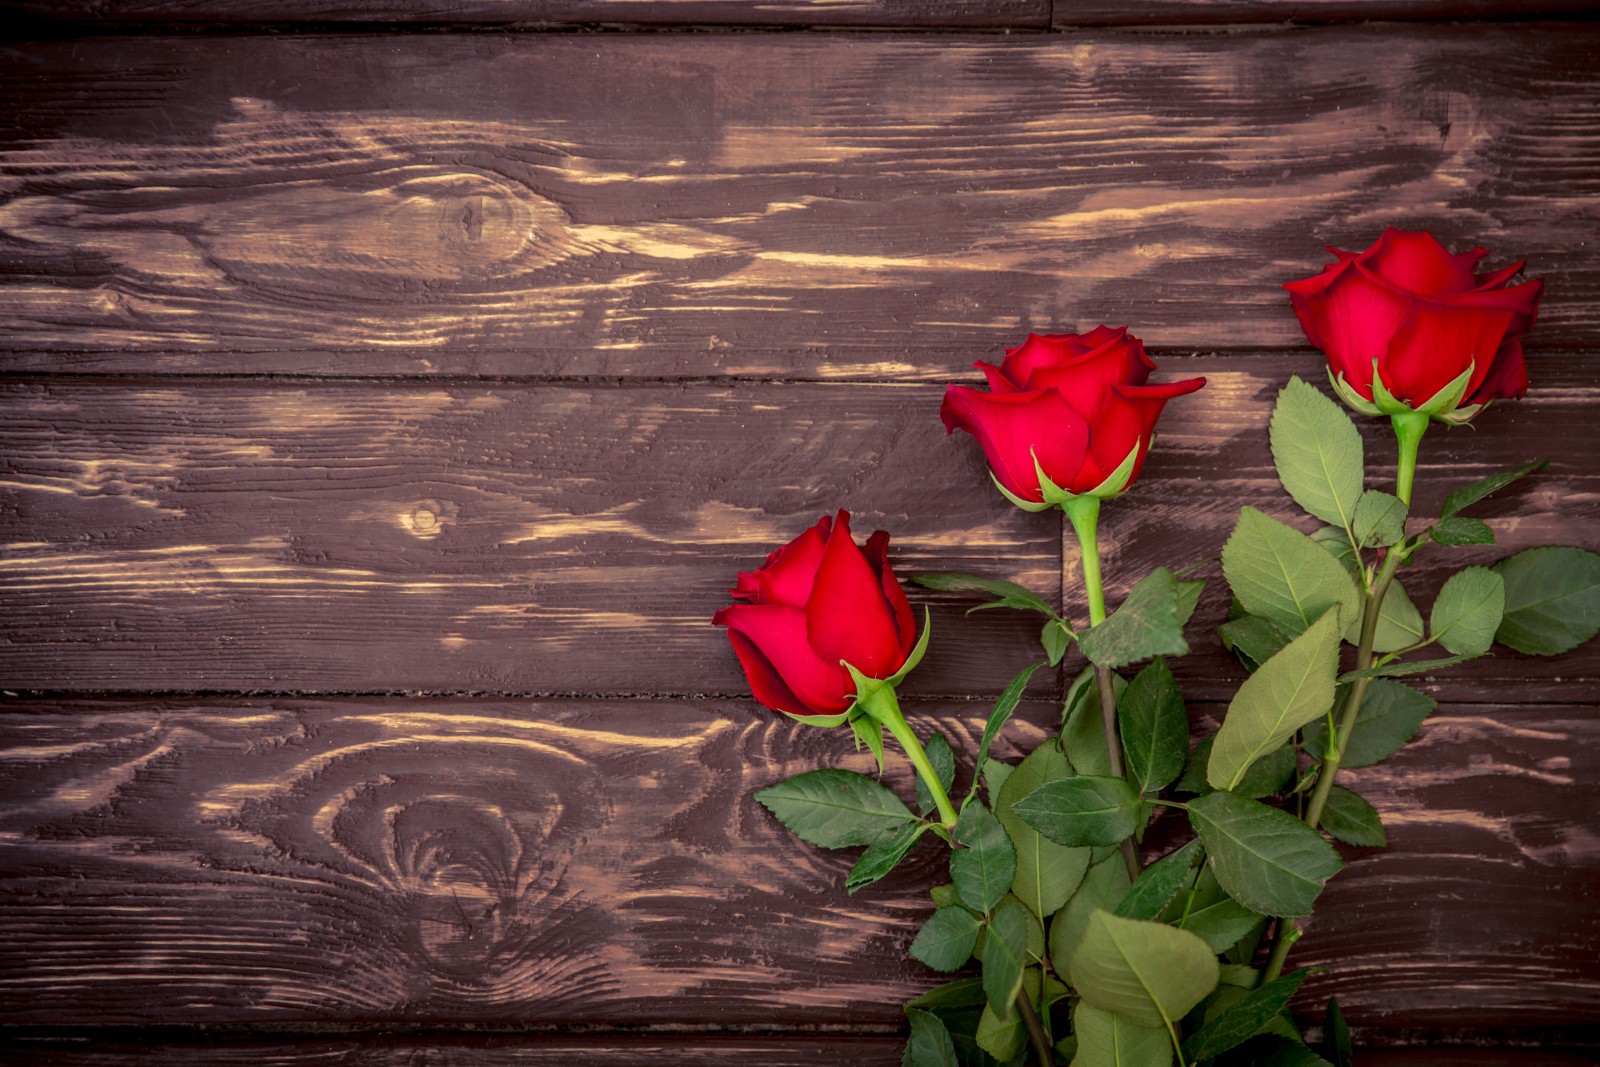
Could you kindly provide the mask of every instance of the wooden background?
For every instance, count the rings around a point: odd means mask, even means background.
[[[734,574],[836,506],[892,531],[898,571],[972,569],[1056,591],[1077,560],[1057,516],[1019,514],[989,489],[977,448],[938,425],[940,388],[1033,331],[1130,324],[1171,379],[1204,372],[1209,387],[1172,407],[1137,495],[1107,510],[1108,574],[1118,591],[1151,567],[1215,557],[1241,503],[1293,515],[1271,478],[1264,419],[1288,374],[1321,375],[1278,286],[1396,223],[1528,263],[1549,294],[1528,351],[1533,392],[1424,443],[1424,509],[1453,486],[1543,454],[1552,467],[1488,506],[1502,546],[1451,555],[1450,568],[1547,542],[1600,549],[1600,26],[1566,0],[1081,0],[469,0],[4,0],[9,37],[0,70],[0,956],[0,1059],[15,1063],[486,1064],[899,1063],[900,1002],[937,979],[903,956],[940,874],[931,844],[892,879],[848,898],[839,886],[851,859],[798,846],[749,797],[760,785],[819,765],[865,766],[843,735],[801,728],[755,707],[713,614]],[[1306,989],[1306,1017],[1337,992],[1373,1065],[1591,1063],[1600,1014],[1600,646],[1546,662],[1504,652],[1424,683],[1442,705],[1402,755],[1349,777],[1383,811],[1392,847],[1350,851],[1296,959],[1333,968]],[[916,721],[970,753],[993,695],[1031,655],[1029,622],[919,593],[934,608],[934,650],[909,687]],[[1214,719],[1240,675],[1211,632],[1226,609],[1215,567],[1180,673],[1197,720]],[[1062,675],[1036,681],[1013,743],[1033,745],[1059,712]],[[1443,580],[1437,554],[1406,581],[1425,597]]]

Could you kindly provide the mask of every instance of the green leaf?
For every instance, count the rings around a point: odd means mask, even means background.
[[[1336,403],[1295,375],[1280,392],[1270,422],[1270,446],[1280,481],[1293,499],[1308,512],[1330,524],[1346,528],[1351,527],[1362,491],[1364,468],[1363,442],[1357,428]]]
[[[995,1012],[992,1005],[985,1004],[976,1028],[975,1039],[976,1046],[995,1060],[969,1059],[968,1064],[976,1063],[991,1067],[996,1059],[1001,1064],[1013,1064],[1027,1043],[1027,1035],[1020,1012],[1014,1011],[1004,1015]],[[1030,968],[1024,972],[1023,984],[1029,996],[1039,985],[1038,970]]]
[[[1115,909],[1114,914],[1122,918],[1155,920],[1170,900],[1176,895],[1201,855],[1200,843],[1196,838],[1145,869]]]
[[[991,807],[997,806],[1000,793],[1009,777],[1015,771],[1015,766],[987,757],[982,763],[983,773],[983,779],[987,786],[987,792]]]
[[[1388,841],[1378,813],[1367,801],[1349,789],[1336,785],[1331,788],[1320,822],[1321,828],[1336,839],[1348,844],[1364,847],[1385,847]]]
[[[1072,1011],[1073,1031],[1078,1041],[1076,1056],[1071,1061],[1073,1067],[1171,1067],[1173,1050],[1169,1034],[1163,1026],[1143,1026],[1135,1024],[1120,1016],[1080,1001]]]
[[[1238,656],[1249,670],[1254,671],[1289,643],[1294,637],[1267,620],[1255,616],[1245,615],[1221,625],[1218,632],[1227,648]]]
[[[1505,582],[1499,574],[1484,567],[1470,567],[1450,577],[1441,589],[1432,609],[1430,627],[1433,638],[1443,647],[1456,655],[1473,656],[1487,652],[1504,615],[1506,599]]]
[[[1269,1034],[1255,1037],[1239,1047],[1228,1059],[1229,1067],[1332,1067],[1328,1063],[1300,1042],[1283,1036]]]
[[[947,739],[940,732],[934,732],[925,745],[925,752],[933,768],[942,787],[948,796],[953,787],[956,766],[954,753]],[[919,774],[916,781],[916,786],[919,812],[925,814],[932,810],[936,805],[933,795]]]
[[[1144,668],[1129,684],[1118,704],[1118,714],[1129,779],[1142,792],[1153,793],[1172,782],[1181,773],[1187,752],[1188,724],[1183,698],[1172,673],[1160,657]]]
[[[974,765],[980,767],[985,766],[993,741],[1018,706],[1033,673],[1046,664],[1037,661],[1024,668],[1010,680],[998,699],[994,710],[986,723]],[[969,794],[976,792],[977,784],[976,779]]]
[[[909,949],[910,955],[934,970],[944,972],[956,970],[970,958],[978,938],[981,922],[967,909],[960,906],[938,908],[924,924]]]
[[[1045,623],[1041,631],[1041,643],[1047,655],[1048,664],[1053,667],[1060,663],[1069,647],[1073,636],[1063,623],[1052,618]]]
[[[1189,650],[1178,617],[1178,582],[1168,569],[1158,568],[1135,584],[1122,604],[1104,622],[1079,635],[1079,647],[1086,657],[1097,666],[1114,669],[1155,656],[1184,654]]]
[[[1425,632],[1421,614],[1400,582],[1395,580],[1390,586],[1382,604],[1372,646],[1376,652],[1388,652],[1406,648],[1421,641]],[[1359,645],[1363,620],[1359,614],[1348,621],[1344,633],[1344,640],[1353,645]]]
[[[1364,547],[1393,545],[1404,537],[1408,509],[1405,503],[1393,495],[1375,490],[1367,490],[1362,493],[1355,510],[1352,532],[1356,544]]]
[[[1177,615],[1180,628],[1186,626],[1197,607],[1206,583],[1203,579],[1199,580],[1190,580],[1178,579],[1177,584]]]
[[[1219,901],[1193,911],[1179,922],[1178,926],[1201,937],[1214,952],[1222,953],[1231,947],[1263,921],[1264,917],[1246,908],[1230,897],[1224,897]]]
[[[1491,528],[1479,519],[1460,517],[1453,517],[1441,521],[1432,528],[1430,535],[1436,543],[1447,546],[1466,546],[1495,543],[1495,537]]]
[[[1355,580],[1359,581],[1361,564],[1356,551],[1350,540],[1350,534],[1341,527],[1325,526],[1313,530],[1308,536],[1334,558]]]
[[[976,1007],[987,1003],[980,978],[971,977],[954,980],[936,987],[907,1003],[906,1007],[937,1011]]]
[[[939,591],[982,591],[998,597],[999,601],[984,607],[1011,607],[1039,612],[1053,617],[1055,613],[1048,603],[1025,587],[1013,582],[962,573],[937,573],[916,575],[911,580],[923,587]]]
[[[1548,546],[1523,552],[1494,565],[1505,582],[1505,616],[1496,634],[1496,640],[1518,651],[1535,655],[1556,655],[1576,647],[1600,633],[1600,555],[1572,547]]]
[[[1387,758],[1406,744],[1415,734],[1421,723],[1438,704],[1434,699],[1401,683],[1381,679],[1371,683],[1366,692],[1348,745],[1342,757],[1341,766],[1345,768],[1369,766]],[[1322,721],[1308,726],[1304,735],[1304,748],[1315,760],[1325,759],[1327,740],[1327,724]],[[1343,708],[1348,688],[1342,685],[1335,698],[1335,706]]]
[[[1548,460],[1539,459],[1513,470],[1491,476],[1462,489],[1457,490],[1448,495],[1441,511],[1441,518],[1447,520],[1469,506],[1529,474],[1548,467]]]
[[[1090,864],[1091,849],[1066,847],[1046,838],[1012,811],[1013,804],[1043,784],[1071,776],[1071,765],[1055,744],[1047,741],[1034,750],[1010,776],[1000,791],[995,812],[1012,841],[1017,853],[1017,868],[1011,891],[1039,918],[1051,915],[1063,905],[1082,880]]]
[[[1255,760],[1282,745],[1295,731],[1327,712],[1333,702],[1339,643],[1338,613],[1330,609],[1314,624],[1244,681],[1229,707],[1210,754],[1206,779],[1217,790],[1237,787]]]
[[[1014,803],[1012,809],[1023,821],[1057,844],[1072,846],[1115,845],[1138,829],[1142,806],[1142,800],[1122,778],[1096,776],[1078,776],[1044,784]]]
[[[1064,705],[1063,728],[1061,734],[1062,747],[1074,769],[1081,774],[1109,776],[1111,772],[1094,669],[1090,667],[1081,672],[1070,685]],[[1112,674],[1113,691],[1119,702],[1125,692],[1127,683],[1118,675]]]
[[[754,797],[802,840],[826,849],[870,845],[882,836],[902,828],[905,823],[917,820],[894,793],[870,777],[841,769],[822,769],[807,772],[757,791]]]
[[[1476,655],[1459,655],[1444,658],[1425,660],[1397,661],[1361,670],[1352,670],[1340,675],[1338,680],[1341,684],[1364,678],[1388,678],[1430,673],[1476,658]]]
[[[1182,1053],[1186,1061],[1207,1060],[1233,1048],[1262,1032],[1272,1020],[1279,1017],[1311,971],[1303,969],[1281,977],[1252,991],[1203,1026],[1182,1044]]]
[[[872,752],[879,775],[883,772],[884,762],[883,725],[865,714],[847,720],[855,737],[858,752],[864,744]]]
[[[1070,958],[1082,937],[1091,914],[1097,909],[1111,910],[1126,894],[1131,885],[1124,861],[1119,852],[1114,852],[1091,866],[1079,888],[1052,920],[1049,932],[1049,953],[1052,966],[1058,974],[1067,975]]]
[[[1143,1026],[1171,1026],[1216,988],[1219,975],[1217,959],[1205,942],[1190,933],[1159,923],[1121,918],[1099,909],[1090,916],[1084,935],[1070,961],[1070,980],[1084,1002]]]
[[[1349,1029],[1335,997],[1330,996],[1328,1003],[1324,1027],[1324,1038],[1322,1050],[1327,1059],[1336,1067],[1353,1067],[1353,1059]]]
[[[910,1036],[902,1060],[902,1067],[960,1067],[951,1037],[943,1022],[935,1015],[925,1010],[907,1007],[906,1012],[910,1025]]]
[[[950,865],[952,881],[963,903],[975,911],[988,913],[1010,889],[1016,871],[1016,854],[1009,837],[1000,823],[987,807],[976,801],[969,801],[962,810],[952,834],[961,847],[952,850]]]
[[[1292,744],[1286,744],[1264,755],[1251,766],[1242,779],[1231,791],[1238,796],[1254,799],[1270,796],[1288,787],[1294,779],[1298,763],[1298,754]]]
[[[1327,879],[1344,866],[1335,851],[1317,832],[1287,813],[1221,790],[1195,799],[1188,804],[1189,817],[1203,843],[1219,883],[1229,895],[1251,910],[1280,917],[1306,916]]]
[[[1291,633],[1298,635],[1332,607],[1339,606],[1345,619],[1360,611],[1360,593],[1350,575],[1331,555],[1308,536],[1249,507],[1244,507],[1234,531],[1222,551],[1224,572],[1234,594],[1249,614],[1262,617]]]
[[[1000,1018],[1011,1016],[1013,1002],[1022,986],[1023,972],[1028,960],[1026,943],[1029,928],[1033,921],[1021,903],[1013,898],[1000,903],[987,927],[983,953],[982,977],[989,1008]]]
[[[905,823],[885,834],[866,848],[848,874],[845,883],[847,892],[852,894],[857,890],[873,883],[890,873],[909,851],[924,831],[930,828],[930,824],[920,822]]]
[[[929,894],[935,905],[939,908],[960,905],[960,898],[953,884],[948,883],[930,887]]]

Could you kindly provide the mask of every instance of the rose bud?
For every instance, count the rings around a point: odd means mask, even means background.
[[[995,481],[1015,504],[1036,511],[1077,496],[1114,497],[1129,488],[1138,476],[1154,435],[1154,426],[1167,400],[1201,389],[1204,377],[1160,385],[1144,384],[1154,367],[1140,340],[1121,328],[1098,327],[1082,335],[1030,335],[1022,345],[1007,352],[1001,366],[977,362],[989,381],[990,392],[957,385],[948,386],[940,412],[947,431],[967,430],[984,448]]]
[[[1534,325],[1543,284],[1539,279],[1511,285],[1523,262],[1493,272],[1474,273],[1486,252],[1483,248],[1451,254],[1429,232],[1390,228],[1360,254],[1328,247],[1337,260],[1316,276],[1284,285],[1307,338],[1326,354],[1332,383],[1348,405],[1365,414],[1403,415],[1418,411],[1447,422],[1466,422],[1491,400],[1525,395],[1528,382],[1520,337]]]
[[[712,622],[728,628],[728,635],[757,701],[772,709],[796,716],[831,716],[844,714],[855,703],[857,687],[843,663],[847,662],[868,678],[887,679],[904,670],[918,645],[914,616],[906,597],[886,558],[889,534],[877,530],[860,549],[851,536],[848,511],[840,510],[834,519],[823,516],[818,523],[772,554],[758,571],[740,574],[731,595],[739,602],[717,611]]]

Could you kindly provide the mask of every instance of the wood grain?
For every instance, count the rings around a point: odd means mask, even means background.
[[[931,908],[925,889],[942,878],[942,854],[927,844],[890,880],[848,897],[839,886],[853,857],[798,845],[749,797],[753,788],[822,764],[868,769],[846,734],[804,727],[740,701],[148,700],[10,700],[0,716],[0,825],[8,858],[0,888],[0,1018],[11,1025],[344,1022],[675,1028],[685,1025],[779,1034],[823,1022],[862,1035],[899,1033],[898,1001],[939,980],[904,957],[904,947]],[[1576,1027],[1598,1022],[1600,926],[1592,898],[1600,861],[1600,723],[1586,706],[1441,708],[1401,755],[1350,778],[1386,817],[1392,848],[1361,851],[1329,887],[1296,962],[1335,965],[1305,1002],[1311,1014],[1335,991],[1353,1023],[1379,1038],[1394,1027]],[[917,730],[943,729],[964,759],[975,749],[987,707],[934,701],[914,708]],[[1004,759],[1038,743],[1056,707],[1032,702],[1000,744]],[[903,760],[891,761],[891,785],[908,789]],[[1191,708],[1197,722],[1220,712],[1216,705]]]
[[[139,37],[21,45],[0,75],[8,112],[0,126],[1,369],[233,373],[824,377],[938,381],[1036,330],[1128,324],[1159,352],[1304,345],[1280,285],[1319,268],[1324,242],[1363,247],[1388,223],[1431,228],[1455,246],[1488,245],[1496,265],[1525,257],[1549,288],[1534,346],[1578,349],[1600,345],[1600,271],[1593,260],[1600,151],[1589,131],[1600,106],[1599,26],[1350,28],[1235,35],[711,35],[527,36]]]
[[[652,27],[706,25],[726,26],[1044,29],[1050,22],[1051,0],[720,0],[445,0],[424,5],[393,0],[58,0],[2,0],[0,12],[8,11],[71,27],[260,26],[275,24],[387,24],[407,26],[512,26],[520,28],[602,24]]]
[[[44,689],[704,694],[748,691],[723,634],[709,623],[735,576],[835,507],[853,508],[859,532],[889,528],[898,573],[963,570],[1016,579],[1054,598],[1078,551],[1063,544],[1060,515],[1024,515],[993,491],[978,448],[965,435],[947,437],[936,416],[940,392],[931,386],[794,384],[480,385],[83,381],[61,379],[5,383],[0,448],[10,466],[0,493],[0,581],[9,609],[0,620],[0,687]],[[1272,400],[1298,360],[1259,358],[1178,361],[1168,371],[1208,375],[1207,388],[1169,407],[1159,445],[1134,496],[1106,510],[1103,538],[1111,601],[1153,566],[1195,564],[1217,555],[1243,503],[1287,518],[1297,513],[1273,480],[1264,429]],[[1446,490],[1545,453],[1560,434],[1554,469],[1483,507],[1502,535],[1498,548],[1436,552],[1404,580],[1423,603],[1453,569],[1552,541],[1600,549],[1594,457],[1600,450],[1588,357],[1539,363],[1540,387],[1528,400],[1492,407],[1474,431],[1437,432],[1426,441],[1419,508],[1428,514]],[[916,595],[935,606],[933,653],[913,676],[912,693],[994,693],[1035,654],[1038,621],[1015,612],[960,617],[973,598]],[[1600,648],[1595,645],[1546,661],[1504,651],[1439,677],[1440,696],[1563,702],[1600,699]],[[1215,580],[1191,631],[1196,654],[1179,662],[1180,676],[1194,696],[1225,698],[1242,677],[1211,632],[1227,611],[1221,581]],[[1375,465],[1391,449],[1374,438]]]
[[[1216,26],[1267,23],[1320,23],[1374,20],[1456,20],[1480,18],[1523,19],[1556,16],[1581,16],[1593,13],[1593,5],[1584,0],[1140,0],[1136,3],[1119,3],[1114,0],[1053,0],[1052,24],[1059,28],[1110,26],[1159,26],[1182,25]]]

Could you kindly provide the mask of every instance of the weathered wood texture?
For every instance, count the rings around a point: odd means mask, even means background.
[[[1593,14],[1593,4],[1587,0],[1122,0],[1053,0],[1053,25],[1062,28],[1093,26],[1231,25],[1257,23],[1372,21],[1445,19],[1516,18]]]
[[[851,897],[840,886],[852,856],[800,847],[750,797],[752,789],[821,764],[869,768],[846,733],[804,727],[740,701],[464,701],[349,698],[338,700],[10,700],[0,716],[0,821],[8,855],[0,912],[0,1019],[13,1024],[422,1021],[644,1027],[682,1024],[780,1031],[823,1023],[891,1035],[901,1024],[898,1000],[941,980],[903,954],[930,907],[925,888],[941,880],[942,852],[927,843],[903,872]],[[1378,1035],[1393,1026],[1566,1027],[1600,1022],[1600,926],[1593,873],[1600,860],[1600,722],[1589,707],[1466,705],[1441,708],[1402,754],[1349,779],[1386,817],[1392,847],[1366,851],[1329,885],[1296,962],[1333,967],[1305,999],[1311,1014],[1335,991],[1353,1022]],[[988,710],[981,704],[934,703],[913,709],[918,730],[942,729],[970,757]],[[1033,702],[999,747],[1004,758],[1037,743],[1058,709]],[[890,783],[908,790],[903,760],[893,760]],[[1214,705],[1193,708],[1197,722],[1215,719]]]
[[[990,487],[979,449],[966,435],[947,437],[936,416],[940,390],[926,385],[794,384],[479,385],[88,381],[65,379],[5,384],[0,449],[10,468],[0,492],[0,586],[9,608],[0,620],[0,687],[45,689],[737,694],[747,689],[722,632],[709,624],[739,568],[749,569],[823,513],[850,507],[862,532],[887,527],[898,572],[961,570],[1015,578],[1052,597],[1078,561],[1075,544],[1063,547],[1060,514],[1023,515]],[[1157,450],[1134,496],[1106,510],[1103,538],[1112,597],[1155,566],[1196,563],[1218,555],[1243,503],[1289,518],[1299,513],[1273,481],[1265,425],[1276,390],[1309,360],[1258,357],[1172,361],[1173,374],[1206,373],[1207,388],[1170,406]],[[1497,548],[1432,552],[1404,583],[1426,604],[1448,570],[1553,541],[1600,549],[1599,420],[1594,419],[1590,357],[1537,360],[1538,389],[1527,399],[1490,408],[1478,433],[1437,431],[1426,440],[1418,515],[1433,514],[1446,490],[1554,450],[1555,468],[1483,507],[1502,532]],[[1002,611],[960,618],[973,599],[939,596],[933,651],[910,685],[912,693],[992,693],[1035,654],[1036,617]],[[1436,691],[1448,698],[1600,700],[1600,647],[1564,656],[1542,660],[1505,651],[1441,675]],[[1181,676],[1195,695],[1224,696],[1242,676],[1211,634],[1227,606],[1217,579],[1191,630],[1199,653],[1181,661]],[[1373,454],[1387,461],[1390,445],[1375,437]]]
[[[399,36],[128,38],[21,46],[0,72],[0,190],[0,350],[2,369],[224,372],[945,378],[1030,330],[1127,323],[1159,352],[1304,345],[1279,285],[1317,270],[1325,241],[1362,248],[1388,223],[1430,227],[1456,245],[1488,244],[1498,264],[1525,257],[1549,285],[1535,346],[1580,348],[1600,344],[1600,271],[1592,254],[1600,195],[1600,78],[1593,65],[1600,25],[1353,27],[1246,35],[730,35],[540,36]]]
[[[402,0],[49,0],[0,0],[0,10],[61,23],[95,27],[150,26],[261,26],[275,23],[532,26],[618,24],[637,26],[721,25],[726,26],[1044,29],[1052,16],[1051,0],[444,0],[423,5]],[[1543,1],[1559,8],[1555,0]]]

